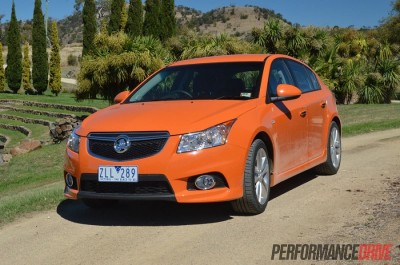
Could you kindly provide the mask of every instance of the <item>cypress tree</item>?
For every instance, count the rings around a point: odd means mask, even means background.
[[[4,91],[5,89],[5,73],[3,65],[4,65],[4,60],[2,55],[3,49],[2,43],[0,41],[0,92]]]
[[[27,41],[24,46],[23,55],[24,53],[23,62],[22,82],[22,87],[25,91],[26,94],[32,94],[33,90],[32,91],[31,72],[31,64],[29,54],[29,44]]]
[[[48,55],[46,49],[47,45],[45,27],[43,14],[41,9],[42,5],[41,0],[35,0],[34,13],[33,17],[32,38],[32,79],[34,88],[37,90],[38,94],[42,94],[46,91],[48,84]]]
[[[125,29],[125,27],[127,22],[128,16],[128,12],[126,11],[128,11],[125,4],[124,5],[122,9],[121,16],[121,18],[120,31],[124,31]]]
[[[7,55],[7,69],[6,73],[8,86],[15,94],[19,90],[21,86],[22,72],[22,61],[21,40],[19,24],[16,17],[15,6],[14,1],[12,5],[12,10],[11,19],[7,35],[8,54]]]
[[[160,15],[161,21],[161,25],[163,26],[163,30],[161,33],[161,39],[164,40],[171,37],[175,35],[176,29],[175,11],[175,7],[174,0],[160,0],[162,1],[161,12],[161,17]]]
[[[115,33],[121,30],[122,20],[122,16],[123,8],[125,8],[125,0],[113,0],[111,6],[111,13],[109,22],[108,29],[109,34]]]
[[[54,93],[57,97],[60,92],[62,88],[61,79],[61,62],[60,53],[59,38],[58,33],[57,24],[55,21],[52,23],[51,34],[51,41],[52,49],[51,47],[50,68],[50,78],[49,85],[52,93]]]
[[[160,19],[161,15],[160,10],[161,12],[160,5],[160,0],[146,0],[145,11],[145,15],[143,27],[143,35],[148,36],[152,36],[156,38],[160,38],[161,36],[161,32],[163,31]]]
[[[88,55],[92,53],[93,51],[94,40],[97,32],[96,10],[95,0],[86,0],[84,4],[83,11],[82,10],[83,22],[83,45],[82,56]]]
[[[128,13],[128,18],[127,23],[125,27],[125,31],[129,36],[134,37],[141,36],[142,34],[143,22],[143,8],[142,1],[140,0],[130,0],[129,8]]]

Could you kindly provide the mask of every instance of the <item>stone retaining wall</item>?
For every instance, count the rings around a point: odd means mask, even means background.
[[[11,130],[18,131],[22,133],[27,136],[29,136],[31,135],[31,131],[27,128],[23,126],[21,126],[5,124],[0,123],[0,128],[8,129]]]
[[[50,135],[55,143],[58,143],[65,139],[67,139],[75,128],[76,128],[80,125],[80,121],[78,119],[74,118],[65,118],[63,119],[59,119],[55,122],[49,125]]]

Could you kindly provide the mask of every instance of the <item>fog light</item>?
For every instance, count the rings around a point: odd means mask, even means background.
[[[72,188],[74,184],[74,179],[72,175],[68,173],[66,175],[66,185],[70,188]]]
[[[202,175],[197,178],[196,177],[195,184],[196,188],[203,190],[208,190],[214,188],[216,184],[215,178],[211,175]]]

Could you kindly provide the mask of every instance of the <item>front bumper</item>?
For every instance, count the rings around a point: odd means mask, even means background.
[[[129,161],[119,162],[104,160],[90,155],[87,148],[87,139],[82,136],[80,146],[80,154],[75,153],[68,149],[66,151],[66,158],[64,168],[64,177],[68,173],[75,177],[77,183],[76,189],[65,187],[64,196],[70,199],[80,199],[84,198],[99,199],[140,200],[159,200],[176,201],[182,203],[194,203],[228,201],[243,197],[243,175],[247,152],[244,148],[229,143],[225,145],[194,152],[177,154],[176,150],[180,140],[180,136],[171,136],[161,152],[151,157]],[[97,172],[99,166],[137,166],[139,173],[139,182],[135,184],[116,183],[106,187],[101,183],[97,183]],[[209,190],[196,190],[188,188],[188,183],[193,177],[208,173],[215,173],[221,176],[224,180],[225,185]]]

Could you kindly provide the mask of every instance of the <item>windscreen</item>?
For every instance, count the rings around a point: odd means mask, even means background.
[[[203,64],[168,67],[159,72],[137,89],[127,102],[145,102],[175,100],[208,100],[212,99],[227,100],[245,100],[257,98],[259,93],[260,80],[262,75],[263,63],[259,62],[242,62],[238,63],[223,63]]]

